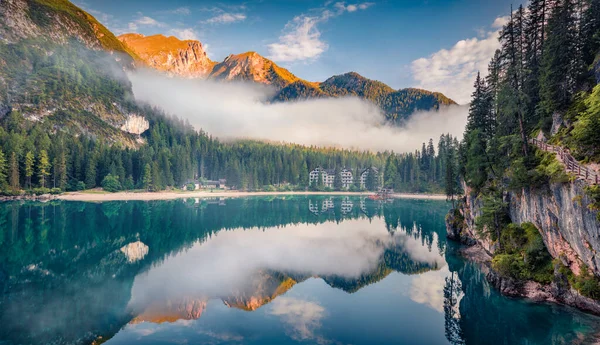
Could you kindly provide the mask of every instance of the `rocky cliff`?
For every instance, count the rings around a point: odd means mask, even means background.
[[[284,68],[280,67],[270,60],[263,57],[254,51],[236,55],[230,55],[222,62],[216,65],[208,77],[219,80],[238,81],[250,81],[273,86],[280,89],[300,79]]]
[[[146,36],[136,33],[120,35],[118,39],[135,52],[149,66],[155,69],[174,75],[191,78],[202,77],[206,77],[213,69],[215,63],[209,59],[205,50],[201,43],[195,40],[181,40],[172,36],[168,37],[161,35]]]
[[[589,267],[596,275],[600,275],[600,257],[596,256],[600,248],[600,223],[597,219],[598,212],[590,209],[592,201],[586,194],[584,189],[585,182],[578,180],[572,183],[559,183],[551,184],[547,189],[539,190],[525,189],[517,193],[508,193],[509,211],[512,222],[520,224],[526,222],[533,223],[540,231],[550,253],[554,258],[558,258],[576,274],[580,273],[583,264]]]
[[[503,200],[509,204],[509,215],[512,222],[517,224],[530,223],[534,224],[540,232],[549,253],[563,265],[569,268],[575,275],[579,275],[585,266],[596,275],[600,275],[600,258],[596,255],[600,249],[600,223],[597,218],[598,212],[591,207],[592,201],[585,193],[585,182],[580,180],[568,183],[553,183],[541,189],[526,188],[519,191],[506,192]],[[600,315],[600,302],[583,296],[573,289],[563,273],[555,263],[554,279],[551,284],[544,285],[530,281],[519,281],[501,276],[491,268],[491,256],[498,250],[497,243],[492,241],[475,228],[475,219],[481,215],[483,203],[480,198],[471,194],[471,190],[467,186],[466,194],[457,210],[450,213],[447,217],[447,230],[449,238],[474,247],[464,251],[467,257],[480,262],[486,267],[486,278],[504,294],[517,297],[525,297],[540,301],[550,301],[570,305]]]

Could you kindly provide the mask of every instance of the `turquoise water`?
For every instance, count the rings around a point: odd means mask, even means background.
[[[397,200],[385,203],[357,198],[335,197],[289,197],[206,200],[195,199],[168,201],[87,203],[65,202],[0,204],[0,344],[176,344],[528,344],[591,344],[600,332],[600,319],[562,306],[534,303],[502,297],[487,284],[478,266],[457,256],[458,246],[445,240],[444,217],[449,205],[436,201]]]

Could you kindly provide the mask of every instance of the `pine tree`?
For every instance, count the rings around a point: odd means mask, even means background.
[[[546,117],[551,116],[554,111],[561,111],[566,109],[571,98],[574,77],[571,73],[573,72],[571,68],[576,52],[575,42],[576,40],[575,34],[576,32],[575,21],[571,0],[561,0],[553,9],[551,17],[548,22],[547,33],[547,37],[542,58],[540,82],[540,88],[541,106]]]
[[[85,171],[85,182],[86,188],[90,189],[96,187],[96,168],[97,168],[95,155],[94,157],[93,153],[89,158],[88,160],[88,164]]]
[[[339,191],[343,189],[343,186],[341,173],[340,169],[336,167],[335,170],[334,175],[334,179],[333,186],[335,190]]]
[[[142,185],[145,191],[150,191],[152,187],[152,172],[150,164],[147,163],[144,168],[144,169],[142,177]]]
[[[66,155],[64,151],[62,151],[59,156],[55,158],[54,168],[54,172],[55,186],[61,189],[61,190],[65,190],[67,185],[67,162]]]
[[[446,171],[445,186],[445,190],[447,198],[452,200],[453,206],[454,208],[454,198],[457,193],[456,186],[456,181],[457,177],[456,172],[454,150],[448,150],[446,161]]]
[[[10,185],[13,190],[19,190],[20,188],[19,166],[16,154],[14,151],[11,156],[10,164],[10,168],[9,179]]]
[[[5,156],[2,150],[0,148],[0,190],[2,190],[6,189],[7,183],[7,161]]]
[[[50,164],[48,155],[46,151],[47,150],[41,150],[39,155],[38,168],[38,175],[41,189],[46,187],[46,180],[49,175],[50,177],[50,169],[51,165]]]
[[[387,159],[385,164],[384,171],[384,186],[388,188],[397,188],[395,184],[397,177],[398,172],[398,168],[396,160],[396,154],[391,154]]]
[[[33,176],[34,172],[34,166],[35,160],[33,152],[29,151],[26,153],[25,160],[25,175],[27,179],[27,188],[31,188],[32,184],[31,177]]]

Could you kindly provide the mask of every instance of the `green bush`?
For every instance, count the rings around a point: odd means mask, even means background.
[[[42,188],[35,188],[30,190],[29,193],[33,195],[37,195],[50,194],[51,190],[49,188],[45,188],[46,187]]]
[[[573,273],[567,275],[572,286],[580,293],[584,296],[597,300],[600,300],[600,278],[592,274],[589,270],[587,266],[583,266],[580,275],[576,277]]]
[[[526,279],[528,278],[524,262],[521,257],[517,254],[497,254],[492,260],[492,265],[493,269],[497,271],[501,276],[508,277],[519,280]]]
[[[186,186],[186,190],[189,191],[193,191],[197,188],[196,187],[194,183],[188,183]]]
[[[556,154],[554,153],[546,152],[538,150],[536,154],[541,158],[540,164],[536,168],[539,174],[545,176],[548,181],[555,183],[565,183],[570,181],[570,177],[566,172],[565,168],[556,158]]]
[[[500,249],[499,254],[494,257],[493,266],[501,275],[511,277],[517,279],[531,279],[540,283],[549,284],[553,277],[553,272],[552,257],[548,252],[541,235],[536,227],[530,223],[523,223],[521,226],[511,223],[503,229],[500,239]]]
[[[109,174],[105,176],[101,183],[102,188],[106,191],[113,193],[118,191],[122,189],[121,185],[117,177],[109,173]]]
[[[2,190],[0,193],[0,195],[7,196],[19,196],[23,194],[23,192],[22,190],[14,189],[5,189],[7,190]]]
[[[57,195],[62,193],[62,190],[59,188],[53,188],[50,190],[50,194]]]
[[[76,185],[75,186],[75,190],[80,191],[85,190],[86,188],[86,186],[84,182],[82,181],[78,181]]]
[[[600,186],[596,185],[592,186],[589,186],[585,188],[586,193],[590,198],[593,202],[589,206],[591,210],[600,211]],[[599,211],[597,215],[597,219],[600,223],[600,212]]]

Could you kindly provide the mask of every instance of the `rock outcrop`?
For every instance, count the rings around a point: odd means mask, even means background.
[[[508,193],[510,215],[512,222],[520,224],[526,222],[532,223],[540,230],[548,250],[553,257],[561,259],[565,265],[569,266],[575,274],[579,274],[582,264],[588,266],[594,274],[600,275],[600,257],[596,256],[600,248],[600,224],[597,219],[598,212],[590,209],[591,199],[584,193],[585,182],[578,180],[571,183],[551,184],[548,189],[538,190],[525,189],[518,193]]]
[[[134,114],[130,114],[121,128],[124,131],[128,133],[133,134],[139,135],[149,129],[149,122],[142,116]]]
[[[526,188],[520,191],[506,193],[504,197],[509,206],[509,214],[512,222],[517,224],[532,223],[539,229],[549,253],[578,276],[585,264],[595,275],[600,275],[600,258],[596,255],[600,247],[600,223],[597,218],[598,211],[590,209],[591,201],[584,191],[585,181],[578,180],[570,183],[554,183],[545,188],[539,189]],[[480,216],[483,204],[478,197],[471,195],[469,188],[465,188],[466,194],[458,210],[450,212],[446,219],[447,232],[448,238],[473,246],[472,249],[462,250],[466,257],[481,263],[487,280],[501,292],[506,295],[516,297],[523,297],[538,301],[556,302],[575,307],[585,311],[600,315],[600,303],[582,295],[571,287],[567,279],[556,264],[553,283],[544,285],[531,281],[519,281],[501,276],[491,268],[491,257],[497,249],[496,245],[480,232],[476,230],[475,219]]]
[[[272,61],[263,57],[254,51],[236,55],[230,55],[222,62],[216,65],[209,76],[209,78],[220,80],[237,81],[250,81],[262,84],[270,85],[276,88],[280,89],[300,79],[287,70],[278,66]]]
[[[172,36],[168,37],[161,35],[146,36],[134,33],[118,36],[119,40],[125,44],[131,49],[149,66],[157,70],[169,73],[169,74],[189,78],[202,78],[208,76],[216,63],[209,59],[205,50],[201,43],[195,40],[181,40]]]

